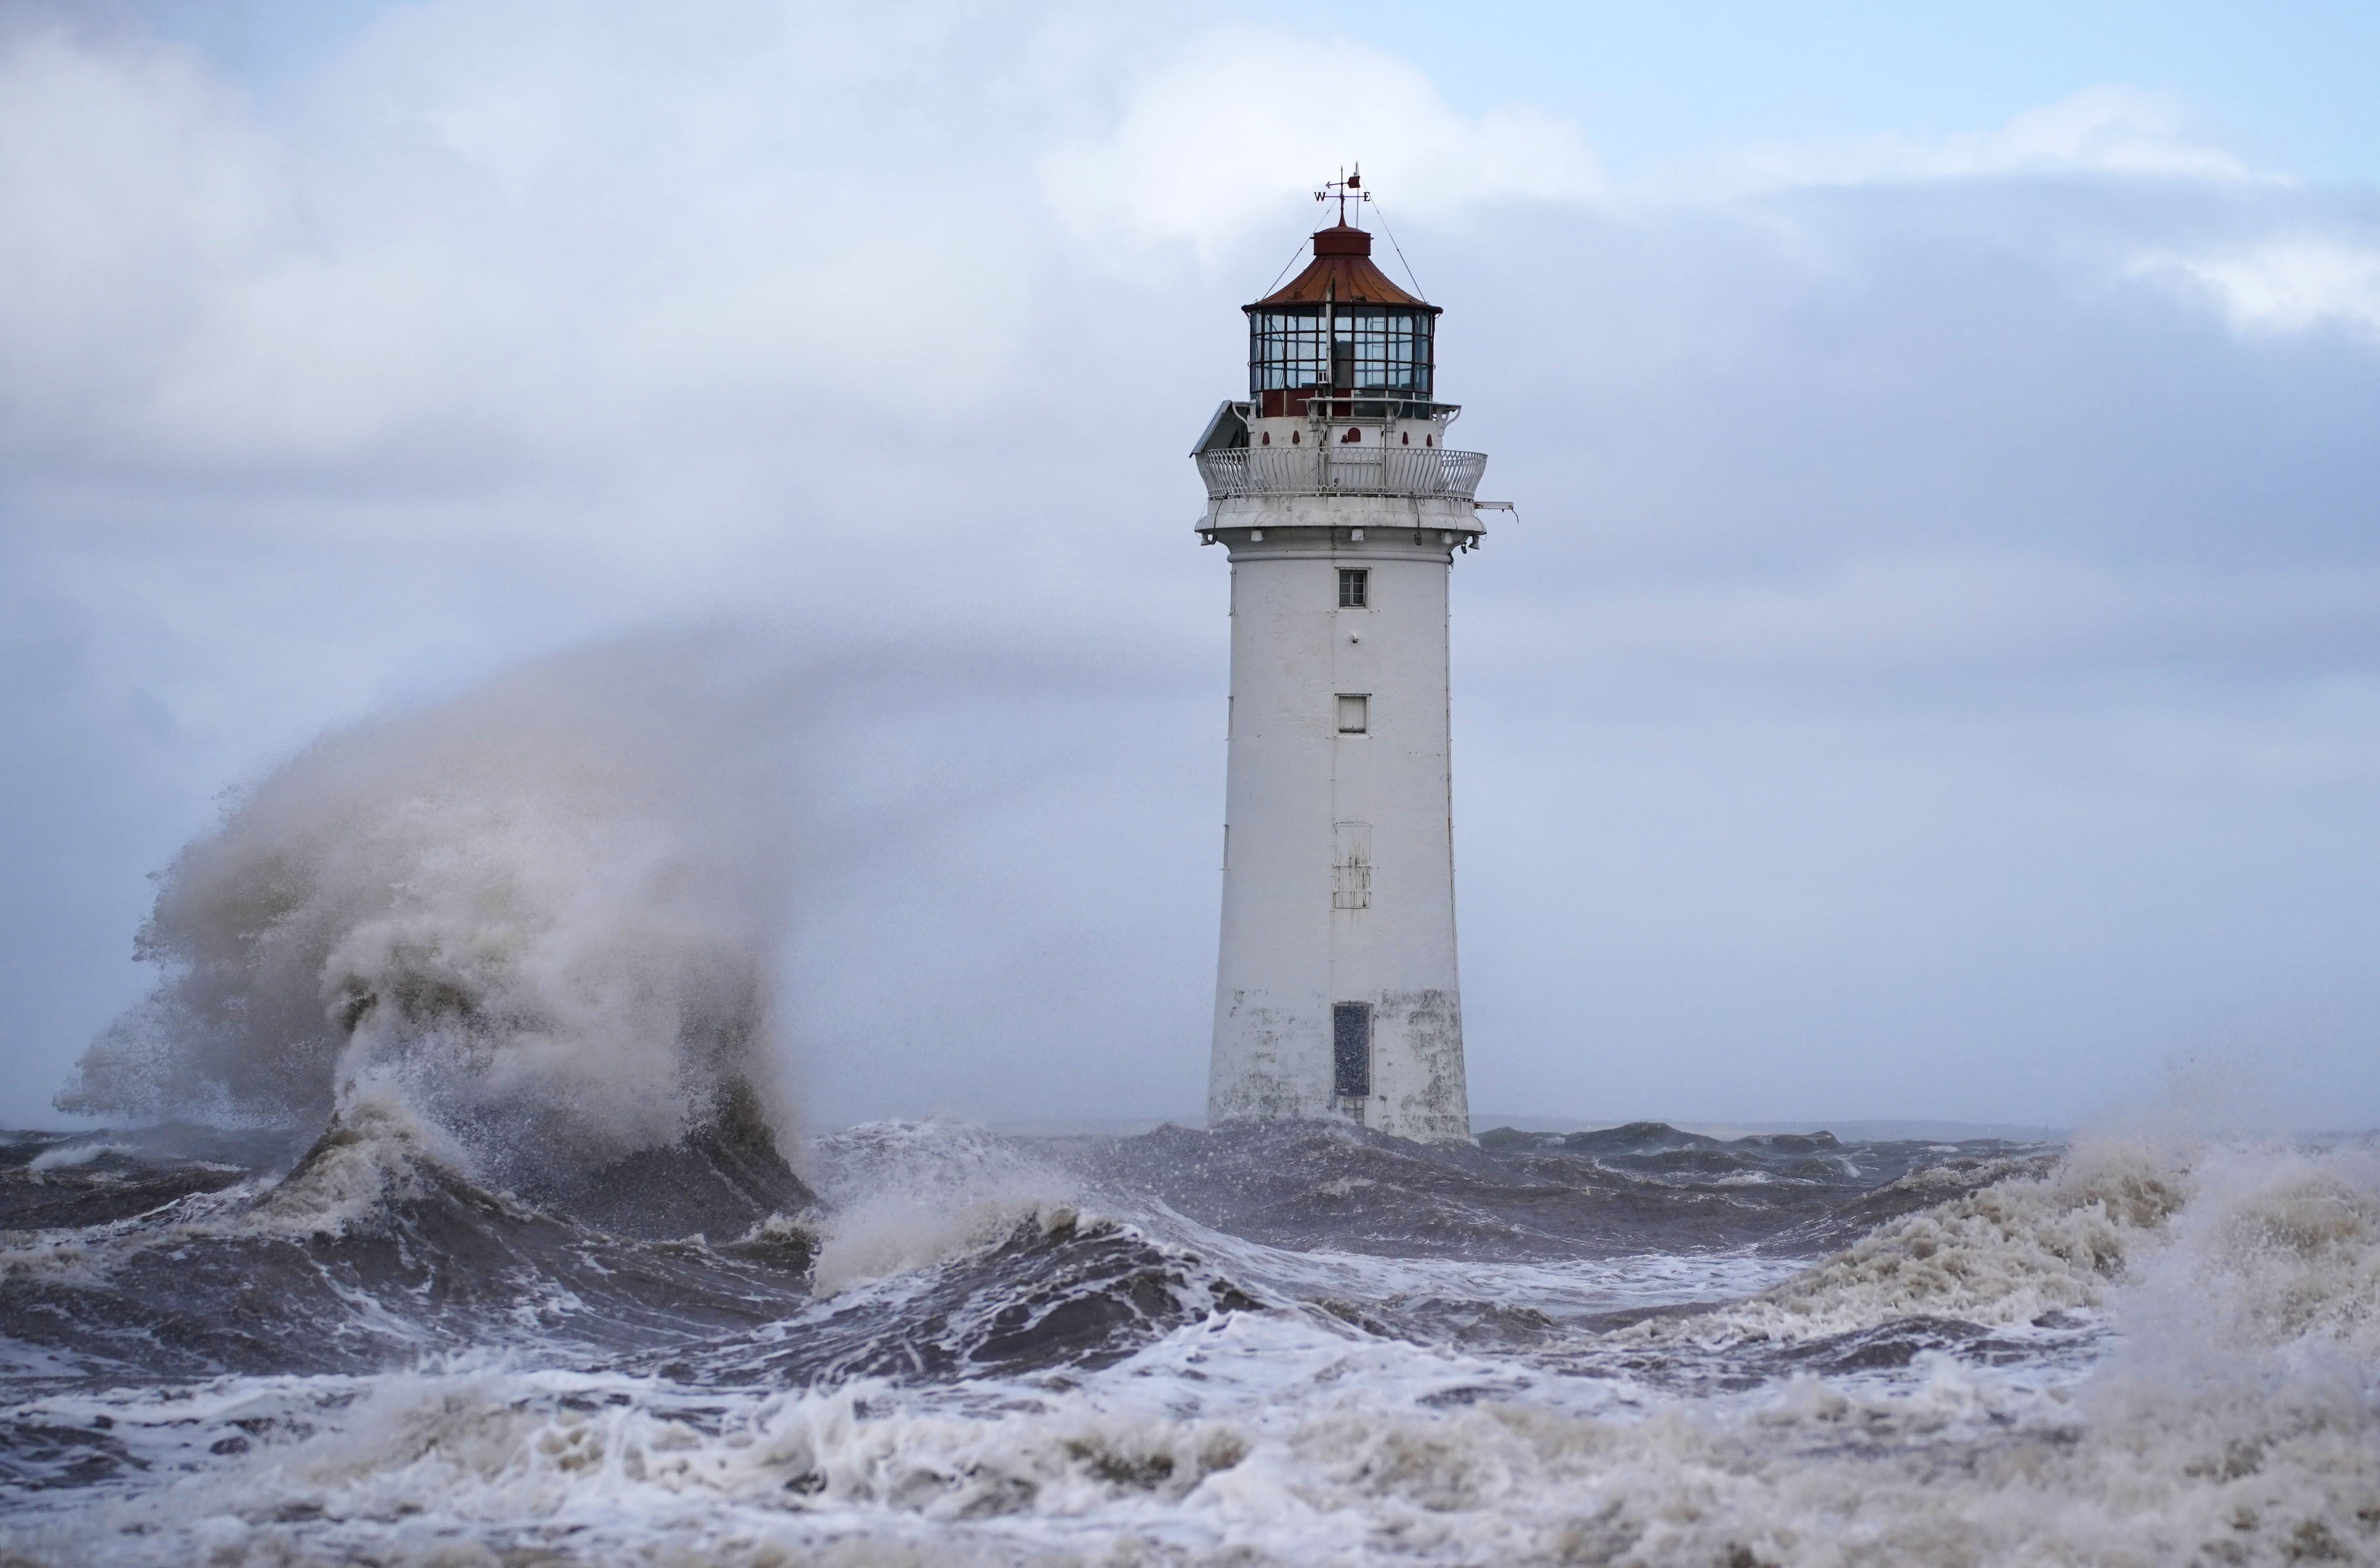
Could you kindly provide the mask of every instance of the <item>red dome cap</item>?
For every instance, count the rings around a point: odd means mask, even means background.
[[[1370,259],[1372,237],[1368,232],[1342,223],[1313,235],[1315,260],[1287,286],[1246,309],[1275,305],[1320,303],[1327,298],[1341,303],[1358,303],[1418,308],[1435,314],[1440,310],[1395,286]]]

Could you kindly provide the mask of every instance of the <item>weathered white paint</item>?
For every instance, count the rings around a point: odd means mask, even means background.
[[[1448,583],[1452,554],[1475,543],[1482,530],[1466,496],[1244,494],[1215,496],[1198,531],[1227,547],[1232,566],[1232,674],[1223,906],[1209,1096],[1211,1120],[1349,1115],[1381,1132],[1433,1142],[1469,1136],[1453,901],[1448,687]],[[1352,1001],[1372,1006],[1371,1094],[1356,1101],[1334,1099],[1332,1004]],[[1368,570],[1366,607],[1339,608],[1340,568]],[[1341,734],[1341,696],[1365,695],[1365,734]],[[1342,438],[1348,424],[1298,420],[1299,445]],[[1436,422],[1406,421],[1414,445],[1443,436]],[[1394,440],[1402,432],[1375,423],[1363,426],[1362,441]]]

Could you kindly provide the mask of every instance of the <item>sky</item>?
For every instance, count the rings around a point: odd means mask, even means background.
[[[788,1046],[816,1124],[942,1112],[1000,1121],[1196,1115],[1202,1102],[1219,889],[1227,584],[1184,452],[1243,373],[1240,315],[1315,226],[1314,186],[1358,160],[1414,276],[1444,309],[1439,376],[1501,512],[1452,588],[1458,887],[1473,1105],[1482,1112],[1693,1121],[1921,1118],[2084,1125],[2198,1088],[2242,1115],[2307,1126],[2380,1125],[2380,114],[2363,82],[2380,17],[2354,6],[1421,6],[808,5],[16,3],[0,9],[0,1123],[42,1124],[77,1053],[149,983],[130,954],[160,868],[308,742],[585,649],[732,626],[834,699],[799,719],[812,834],[784,960]]]

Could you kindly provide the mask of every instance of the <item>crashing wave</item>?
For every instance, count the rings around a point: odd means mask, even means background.
[[[1850,1332],[1902,1319],[1928,1317],[1986,1324],[2022,1324],[2056,1312],[2097,1307],[2131,1257],[2161,1238],[2166,1222],[2187,1203],[2193,1188],[2188,1173],[2137,1145],[2116,1143],[2082,1147],[2046,1175],[2017,1175],[1886,1223],[1843,1251],[1750,1301],[1696,1318],[1639,1326],[1635,1333],[1686,1335],[1701,1341],[1750,1338],[1788,1343]]]
[[[156,990],[88,1050],[59,1105],[79,1112],[141,1117],[192,1114],[319,1130],[339,1117],[351,1129],[398,1098],[484,1178],[525,1192],[571,1191],[600,1203],[595,1172],[715,1129],[783,1124],[770,981],[786,903],[785,789],[759,748],[739,743],[739,699],[719,649],[646,647],[556,661],[441,706],[325,738],[251,790],[166,869],[137,952],[161,970]],[[711,1162],[722,1171],[741,1157],[721,1148]]]

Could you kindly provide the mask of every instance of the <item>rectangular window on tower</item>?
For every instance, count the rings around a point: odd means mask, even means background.
[[[1339,608],[1366,608],[1368,604],[1368,569],[1342,569],[1338,570]]]
[[[1368,696],[1365,694],[1340,694],[1337,699],[1338,718],[1337,728],[1341,735],[1360,735],[1368,733]]]
[[[1362,1098],[1370,1095],[1372,1010],[1367,1003],[1341,1003],[1333,1004],[1333,1045],[1334,1093],[1341,1098]]]

